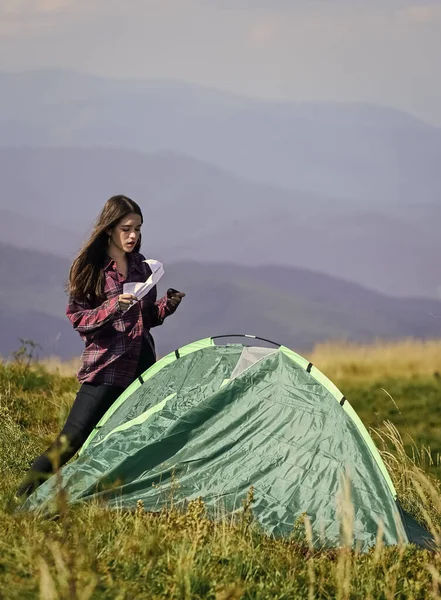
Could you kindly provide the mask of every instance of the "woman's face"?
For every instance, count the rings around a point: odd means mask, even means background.
[[[130,253],[135,247],[140,237],[141,223],[141,217],[135,213],[131,213],[119,221],[119,222],[114,228],[108,231],[110,238],[110,249],[114,248],[121,251]]]

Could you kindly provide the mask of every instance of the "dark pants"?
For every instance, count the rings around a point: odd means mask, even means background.
[[[100,384],[84,383],[80,387],[66,421],[60,433],[51,445],[34,461],[19,488],[17,492],[17,496],[30,494],[54,472],[76,454],[99,421],[113,403],[123,392],[124,388]],[[155,361],[155,356],[148,345],[144,343],[135,377],[137,377],[150,367]]]

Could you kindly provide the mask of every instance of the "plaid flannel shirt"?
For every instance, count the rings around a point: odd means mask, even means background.
[[[133,381],[137,367],[143,342],[149,344],[155,354],[154,342],[150,332],[151,328],[161,325],[166,317],[173,313],[176,309],[171,307],[166,296],[158,300],[156,286],[142,299],[123,312],[118,309],[118,296],[123,293],[123,283],[144,281],[151,275],[151,270],[141,253],[129,253],[128,258],[128,271],[126,280],[118,273],[115,262],[109,256],[104,268],[105,276],[104,292],[107,299],[97,307],[86,301],[80,301],[70,297],[66,312],[68,318],[85,343],[85,348],[82,355],[82,365],[77,375],[79,382],[98,383],[125,388]]]

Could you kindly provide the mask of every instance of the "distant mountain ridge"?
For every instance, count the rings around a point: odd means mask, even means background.
[[[158,288],[160,296],[170,286],[184,290],[187,295],[177,313],[153,332],[160,355],[202,337],[234,333],[248,333],[262,336],[284,344],[298,351],[306,351],[319,341],[342,339],[366,342],[379,338],[398,339],[403,337],[428,338],[441,337],[441,321],[433,317],[441,314],[441,303],[429,300],[389,298],[356,285],[306,270],[284,267],[251,268],[230,264],[203,264],[192,262],[165,264],[166,273]],[[82,350],[82,343],[65,316],[67,298],[64,289],[70,263],[63,258],[34,251],[23,250],[0,244],[0,354],[7,355],[18,347],[20,338],[32,339],[43,347],[43,354],[55,354],[65,358],[79,355]]]
[[[169,263],[192,261],[253,266],[267,263],[319,271],[392,296],[440,298],[441,290],[439,222],[441,218],[441,130],[393,108],[364,104],[274,102],[241,96],[202,86],[176,81],[107,79],[75,72],[50,70],[0,74],[0,174],[3,192],[0,201],[0,241],[72,258],[106,199],[116,193],[127,193],[140,203],[147,217],[143,233],[152,256],[161,256]]]
[[[382,124],[392,127],[414,126],[427,129],[440,129],[407,112],[388,106],[364,102],[320,102],[316,101],[300,102],[289,100],[269,100],[232,92],[199,83],[157,78],[143,79],[99,76],[66,68],[41,68],[10,71],[0,70],[0,83],[4,88],[0,106],[8,109],[12,104],[19,110],[30,105],[24,95],[32,85],[36,86],[41,85],[39,98],[43,98],[47,104],[50,99],[55,104],[68,98],[74,101],[89,99],[93,93],[104,97],[122,92],[161,97],[175,97],[190,104],[195,102],[204,100],[203,106],[210,107],[216,104],[242,110],[250,106],[277,106],[288,109],[293,106],[302,110],[305,116],[317,117],[316,108],[324,109],[323,116],[349,121],[361,118],[365,125]]]
[[[169,263],[185,260],[204,262],[228,262],[252,266],[268,263],[309,269],[352,281],[369,288],[396,296],[436,297],[441,278],[438,258],[441,252],[439,229],[441,207],[437,204],[404,205],[393,214],[385,214],[373,207],[353,207],[349,201],[247,181],[209,164],[173,153],[151,154],[113,148],[0,148],[0,177],[4,194],[0,198],[0,242],[71,257],[87,234],[107,198],[116,193],[125,193],[140,203],[145,215],[143,235],[152,257],[160,256]]]
[[[350,199],[355,203],[367,202],[379,206],[411,201],[440,202],[441,176],[438,167],[441,155],[441,129],[433,127],[405,113],[391,108],[365,104],[299,103],[258,100],[183,82],[106,79],[69,71],[47,70],[16,73],[0,73],[0,135],[3,145],[121,147],[156,153],[170,150],[215,164],[242,177],[283,187]]]
[[[24,249],[33,250],[37,249],[41,251],[62,256],[72,257],[80,247],[82,240],[80,236],[67,229],[47,223],[43,220],[32,218],[23,214],[18,214],[8,209],[0,209],[0,243],[4,245],[11,245]]]

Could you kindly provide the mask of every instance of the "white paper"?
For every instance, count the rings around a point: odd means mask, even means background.
[[[144,261],[150,266],[152,273],[148,279],[144,282],[140,282],[128,283],[123,285],[123,293],[132,294],[136,296],[138,300],[144,297],[158,282],[164,274],[163,264],[156,260],[152,259],[148,259]]]

